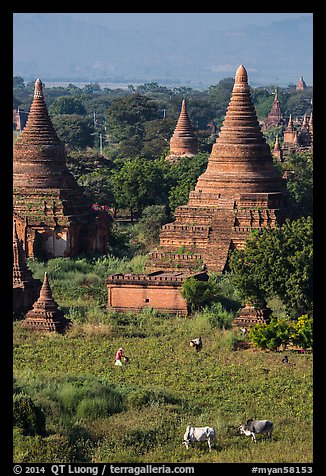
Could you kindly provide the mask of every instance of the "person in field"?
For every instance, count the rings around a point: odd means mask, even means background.
[[[128,357],[124,355],[124,350],[121,346],[116,353],[115,360],[115,366],[122,366],[128,361]]]

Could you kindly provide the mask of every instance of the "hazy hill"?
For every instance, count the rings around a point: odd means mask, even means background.
[[[114,31],[90,23],[78,21],[64,14],[38,13],[14,14],[14,48],[13,55],[14,75],[19,75],[30,81],[40,76],[43,80],[65,80],[108,81],[106,80],[149,81],[179,80],[182,84],[199,85],[214,84],[224,77],[232,76],[240,63],[245,65],[249,74],[251,84],[272,84],[286,85],[296,83],[302,73],[308,85],[312,85],[312,23],[309,18],[303,17],[270,23],[267,27],[252,26],[226,31],[168,31],[163,23],[161,31],[128,30]]]

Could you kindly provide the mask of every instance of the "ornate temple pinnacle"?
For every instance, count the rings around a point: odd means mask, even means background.
[[[43,90],[42,83],[40,79],[37,79],[35,82],[34,97],[43,97]]]
[[[247,72],[244,66],[241,64],[238,68],[236,72],[235,79],[235,83],[243,83],[243,82],[247,83],[248,81],[248,77]]]

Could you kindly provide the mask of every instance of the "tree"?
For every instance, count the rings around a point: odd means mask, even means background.
[[[91,120],[75,114],[63,114],[54,116],[51,118],[56,131],[59,137],[69,149],[82,149],[88,147],[92,147],[94,143],[94,128]]]
[[[313,301],[312,285],[313,231],[313,224],[311,216],[291,221],[287,219],[283,225],[272,229],[267,227],[261,232],[254,232],[246,242],[245,249],[232,251],[230,259],[230,267],[234,274],[234,283],[239,290],[244,300],[253,303],[263,304],[268,297],[278,296],[284,304],[286,309],[290,316],[296,316],[311,310]]]
[[[16,89],[24,90],[25,89],[25,85],[24,80],[22,77],[18,76],[14,76],[13,79],[13,88]]]
[[[252,327],[249,331],[249,338],[252,343],[258,347],[264,349],[276,350],[279,346],[287,347],[291,340],[292,328],[290,323],[285,319],[280,319],[272,318],[269,324],[265,323],[259,323]]]
[[[305,348],[313,348],[313,319],[311,315],[306,314],[299,317],[296,321],[292,323],[293,332],[291,338],[293,344]]]
[[[13,425],[21,429],[24,435],[30,435],[41,434],[41,435],[45,433],[45,417],[41,409],[37,406],[35,404],[30,396],[22,392],[14,395],[13,402]]]
[[[51,105],[48,110],[51,115],[64,114],[86,115],[86,110],[81,100],[73,97],[67,97],[63,96],[56,99],[54,101]]]
[[[138,222],[134,227],[134,233],[133,242],[137,242],[146,252],[153,248],[159,241],[160,234],[160,230],[162,225],[167,222],[167,216],[166,209],[164,205],[151,205],[143,209],[142,215]]]
[[[190,278],[186,278],[181,290],[181,294],[190,306],[192,310],[200,309],[206,304],[213,299],[215,294],[214,289],[210,281],[202,281],[198,280],[193,277],[188,277]]]
[[[289,197],[289,204],[296,216],[313,216],[313,158],[312,153],[308,152],[303,153],[299,153],[291,154],[286,157],[286,161],[280,164],[278,162],[278,166],[282,171],[287,173],[287,189]]]
[[[116,144],[120,157],[134,157],[139,156],[142,146],[145,133],[144,125],[148,121],[158,119],[160,115],[157,107],[150,98],[137,94],[114,99],[107,110],[106,117],[106,125],[109,137],[109,141]]]
[[[112,173],[111,184],[115,200],[117,204],[118,208],[127,208],[130,212],[131,220],[133,220],[135,211],[141,212],[147,206],[157,204],[164,204],[165,183],[164,174],[164,165],[163,161],[154,161],[143,159],[125,159],[120,162],[116,161],[117,169]]]
[[[168,168],[167,170],[169,189],[169,207],[173,210],[178,206],[185,204],[188,200],[190,191],[194,189],[199,176],[204,172],[207,166],[208,158],[208,153],[200,153],[192,157],[183,157],[177,164],[167,164]]]

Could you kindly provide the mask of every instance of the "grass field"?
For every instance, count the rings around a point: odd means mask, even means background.
[[[200,314],[190,318],[158,316],[150,312],[120,318],[98,308],[102,322],[95,324],[75,322],[70,332],[65,335],[37,334],[20,328],[20,322],[14,323],[14,368],[15,390],[28,393],[45,414],[47,435],[43,436],[24,436],[18,431],[15,435],[15,462],[269,462],[312,462],[312,355],[287,352],[292,366],[281,364],[282,353],[248,350],[233,350],[236,339],[233,331],[216,329]],[[216,427],[217,443],[209,454],[206,444],[187,450],[181,444],[187,424]],[[272,419],[275,427],[272,442],[257,437],[257,444],[238,432],[238,426],[249,418]],[[114,368],[114,354],[121,345],[130,359],[124,368]],[[189,344],[189,339],[201,334],[203,341],[203,350],[197,354]]]

